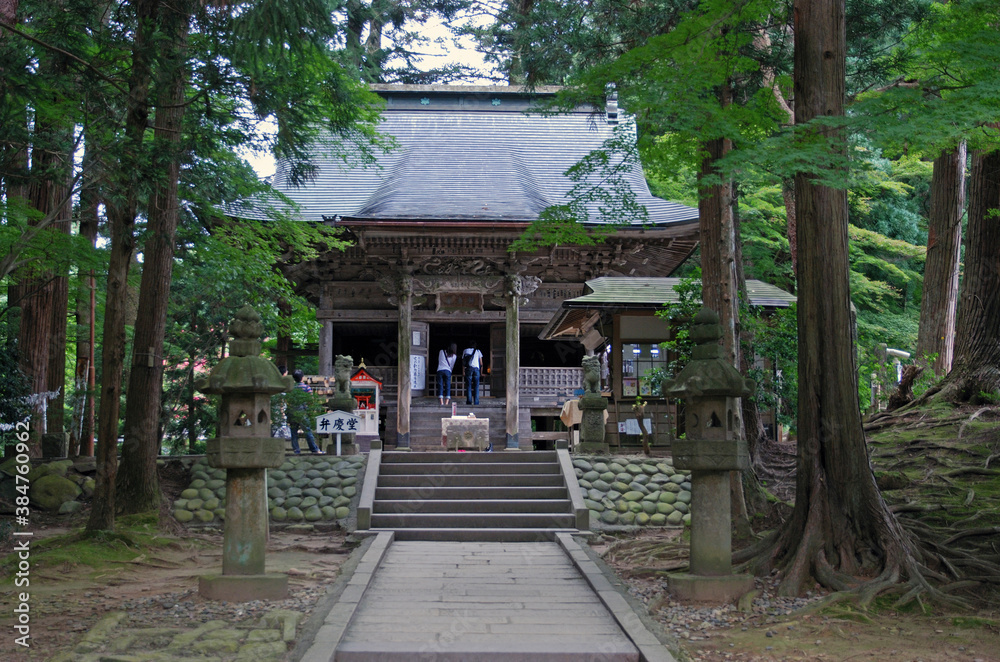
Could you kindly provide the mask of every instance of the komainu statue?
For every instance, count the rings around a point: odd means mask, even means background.
[[[601,374],[600,356],[586,356],[582,359],[583,375],[583,383],[585,394],[593,393],[600,394]]]
[[[335,385],[334,397],[339,396],[350,396],[350,379],[353,366],[353,357],[344,355],[337,355],[335,361],[334,369]]]

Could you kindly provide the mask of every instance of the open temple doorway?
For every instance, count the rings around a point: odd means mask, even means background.
[[[484,357],[484,365],[481,372],[480,397],[490,397],[492,391],[489,377],[493,367],[491,358],[496,348],[491,347],[490,323],[431,323],[429,328],[430,368],[432,374],[436,374],[439,352],[448,347],[453,341],[457,346],[457,359],[453,373],[451,398],[464,402],[465,394],[465,376],[462,369],[462,353],[474,341]],[[428,381],[428,395],[438,396],[436,379]]]

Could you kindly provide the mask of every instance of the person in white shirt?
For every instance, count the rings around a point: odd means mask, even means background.
[[[483,355],[477,348],[477,342],[473,340],[468,348],[463,351],[463,364],[465,368],[466,390],[466,405],[479,405],[479,387],[481,371],[483,364]]]
[[[457,361],[457,343],[451,343],[447,349],[440,350],[438,359],[437,372],[437,380],[439,399],[440,405],[446,405],[450,403],[451,380],[455,365]]]

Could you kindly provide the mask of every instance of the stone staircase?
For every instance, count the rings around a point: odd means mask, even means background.
[[[576,533],[589,527],[589,513],[584,505],[567,450],[531,452],[388,452],[374,451],[370,454],[358,512],[358,529],[393,530],[396,540],[498,541],[525,541],[552,540],[556,532]]]

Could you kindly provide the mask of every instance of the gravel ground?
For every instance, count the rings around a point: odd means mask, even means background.
[[[826,592],[810,592],[803,598],[787,598],[775,596],[778,580],[755,579],[756,596],[746,610],[741,610],[735,605],[713,606],[697,606],[677,601],[668,593],[666,580],[648,580],[631,578],[626,580],[629,585],[629,592],[644,604],[656,620],[662,623],[671,634],[681,640],[698,641],[709,639],[718,631],[739,628],[743,630],[769,623],[776,623],[780,617],[786,616],[825,597]]]

